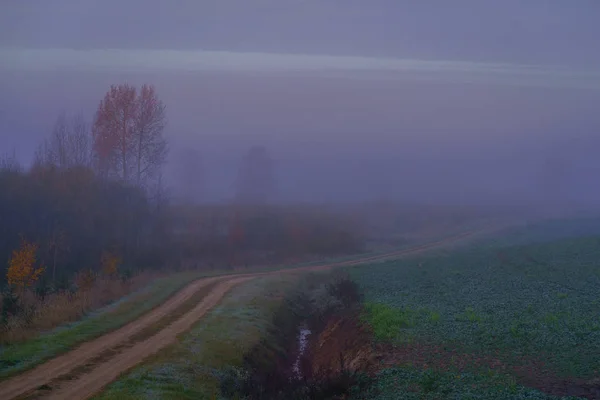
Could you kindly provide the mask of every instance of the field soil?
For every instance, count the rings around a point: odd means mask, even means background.
[[[303,364],[308,366],[307,373],[318,379],[331,379],[343,373],[373,373],[378,370],[382,357],[380,349],[373,343],[371,334],[361,322],[357,316],[346,316],[342,317],[334,317],[329,320],[322,332],[313,336],[306,359]]]
[[[227,292],[237,285],[255,277],[284,273],[294,273],[325,270],[337,267],[348,266],[412,255],[450,245],[484,232],[479,231],[463,233],[446,239],[399,251],[342,262],[259,273],[252,273],[206,278],[195,281],[179,292],[162,305],[142,317],[115,331],[88,342],[29,371],[0,383],[0,399],[27,398],[86,399],[91,397],[116,378],[148,357],[176,341],[178,336],[191,328],[194,323],[220,302]],[[211,284],[215,285],[198,305],[178,319],[149,338],[134,341],[136,335],[161,320],[180,307],[198,291]]]
[[[480,369],[506,373],[516,377],[519,384],[536,389],[544,393],[556,396],[571,396],[594,400],[600,399],[600,378],[588,381],[563,379],[559,377],[537,360],[530,360],[520,365],[507,364],[499,358],[482,356],[478,354],[461,353],[440,345],[417,343],[394,345],[387,343],[377,343],[369,330],[360,320],[359,315],[348,315],[343,317],[335,316],[330,318],[322,331],[312,337],[309,349],[302,362],[305,374],[314,378],[324,380],[331,380],[343,374],[365,373],[372,377],[381,370],[403,365],[424,369],[430,368],[442,371],[469,372]]]

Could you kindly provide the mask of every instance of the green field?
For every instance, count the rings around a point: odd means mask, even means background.
[[[441,369],[439,378],[447,387],[448,379],[443,373],[454,373],[460,365],[475,374],[486,373],[501,366],[503,375],[509,376],[516,370],[534,370],[539,376],[560,379],[584,380],[598,377],[600,370],[600,237],[585,237],[556,241],[548,241],[558,233],[535,227],[539,230],[516,230],[517,237],[508,237],[505,241],[538,240],[537,244],[502,247],[498,238],[486,246],[449,253],[445,252],[369,266],[351,268],[349,273],[365,294],[364,320],[371,325],[376,338],[409,349],[407,363],[422,364]],[[410,376],[416,380],[424,370],[398,371],[383,375],[382,388],[391,377]]]

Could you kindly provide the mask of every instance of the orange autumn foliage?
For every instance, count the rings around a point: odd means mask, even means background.
[[[38,280],[45,270],[45,267],[35,268],[36,260],[36,254],[38,249],[38,245],[22,239],[22,243],[20,248],[13,251],[12,256],[9,262],[9,266],[7,272],[7,280],[9,284],[22,288],[30,286],[34,284]]]

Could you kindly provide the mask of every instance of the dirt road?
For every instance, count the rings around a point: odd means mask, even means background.
[[[356,260],[259,273],[242,274],[205,278],[193,282],[175,295],[162,305],[140,318],[117,330],[86,343],[31,370],[8,380],[0,384],[0,399],[27,398],[88,399],[121,374],[163,348],[176,341],[178,335],[190,329],[192,325],[214,306],[236,285],[259,276],[322,270],[396,258],[406,255],[411,255],[454,243],[473,236],[476,232],[470,232],[435,242],[398,251],[363,258]],[[182,305],[198,291],[211,284],[215,285],[197,306],[151,337],[132,343],[130,339],[136,334],[159,321]]]
[[[91,373],[86,374],[72,383],[59,384],[57,388],[53,388],[50,399],[86,399],[101,390],[104,386],[117,378],[122,372],[130,369],[147,357],[157,352],[168,345],[176,341],[177,335],[190,329],[192,325],[221,300],[229,290],[238,284],[253,279],[250,277],[244,277],[225,280],[217,285],[200,303],[184,316],[155,335],[135,345],[131,348],[119,354],[108,362],[103,363],[94,368]]]

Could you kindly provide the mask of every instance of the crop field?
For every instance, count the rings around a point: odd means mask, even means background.
[[[389,361],[390,366],[401,364],[416,367],[434,368],[440,373],[439,378],[447,388],[448,376],[455,376],[456,390],[463,385],[465,377],[457,372],[480,374],[496,373],[542,389],[561,382],[564,387],[590,381],[600,376],[600,237],[587,237],[525,245],[505,247],[495,246],[451,253],[440,253],[365,267],[351,268],[352,279],[359,284],[365,295],[364,319],[370,324],[377,339],[393,343],[399,349],[397,358]],[[426,379],[411,370],[395,370],[383,376],[382,386],[393,377],[406,376],[413,380]]]

